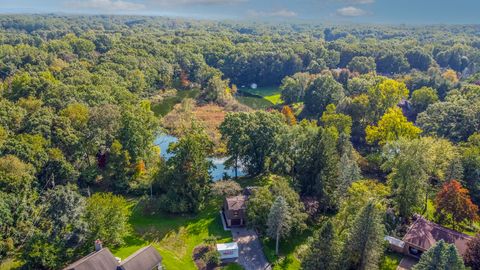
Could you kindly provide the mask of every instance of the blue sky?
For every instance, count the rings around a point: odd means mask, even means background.
[[[320,22],[331,22],[340,23],[347,22],[397,24],[480,24],[480,0],[0,0],[0,13],[56,13],[107,14],[129,14],[175,16],[214,19],[255,20],[300,21],[304,20]]]

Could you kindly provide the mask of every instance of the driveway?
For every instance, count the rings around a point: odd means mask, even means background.
[[[263,252],[263,250],[257,235],[253,230],[249,230],[245,228],[232,228],[231,230],[234,241],[238,242],[239,250],[239,254],[238,263],[243,266],[245,270],[271,270],[271,267],[267,261]]]
[[[397,270],[408,270],[412,268],[417,262],[418,264],[418,260],[412,258],[407,256],[404,256],[400,262],[399,267],[398,265]]]

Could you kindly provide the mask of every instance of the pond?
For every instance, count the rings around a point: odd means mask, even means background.
[[[227,159],[226,157],[222,158],[209,158],[212,162],[214,166],[210,172],[210,173],[214,182],[222,179],[225,174],[232,178],[235,177],[235,172],[233,168],[227,168],[224,164]],[[164,159],[168,159],[173,156],[168,153],[168,147],[170,144],[179,141],[176,137],[166,134],[162,134],[157,137],[155,141],[155,145],[159,146],[161,151],[160,154]],[[240,167],[238,170],[238,176],[244,176],[245,172]]]

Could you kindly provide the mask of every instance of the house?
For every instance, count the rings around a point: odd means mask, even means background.
[[[162,270],[162,258],[156,249],[151,245],[144,247],[128,257],[123,261],[113,256],[109,249],[101,247],[101,242],[97,240],[95,243],[95,247],[96,251],[84,257],[64,268],[63,270],[158,270]]]
[[[246,202],[249,196],[245,195],[241,195],[235,196],[225,198],[222,210],[223,214],[227,227],[240,227],[245,225],[246,211]]]
[[[418,258],[426,251],[436,244],[437,241],[443,240],[447,243],[450,243],[455,245],[459,253],[463,256],[467,249],[467,244],[472,238],[469,236],[459,232],[446,228],[427,220],[423,217],[417,214],[414,218],[415,220],[408,230],[402,240],[396,239],[392,237],[385,238],[390,244],[390,248],[395,251],[400,252],[413,257]]]

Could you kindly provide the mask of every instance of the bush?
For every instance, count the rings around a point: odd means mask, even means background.
[[[208,266],[212,266],[220,264],[220,256],[217,250],[213,249],[211,249],[203,255],[203,260]]]

